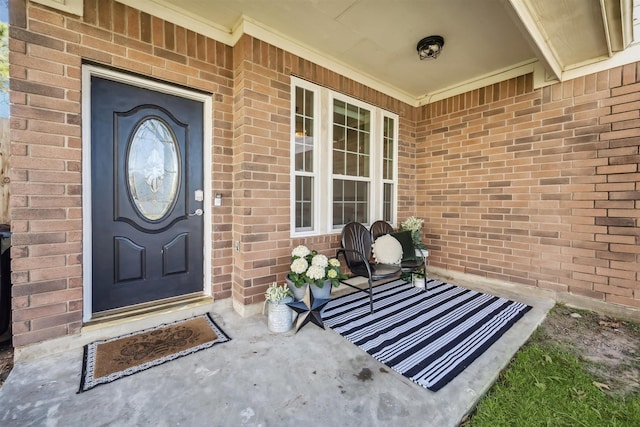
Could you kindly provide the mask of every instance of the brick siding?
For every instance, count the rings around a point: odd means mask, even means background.
[[[531,75],[519,77],[422,107],[417,119],[417,156],[418,214],[426,218],[425,237],[431,252],[429,261],[431,265],[484,277],[559,291],[632,307],[640,308],[640,230],[638,226],[640,189],[640,82],[640,63],[616,68],[533,91]]]
[[[415,157],[415,129],[414,108],[395,99],[372,90],[361,84],[345,78],[334,72],[249,36],[243,36],[234,48],[234,97],[236,101],[234,107],[234,163],[237,171],[234,182],[234,239],[241,243],[241,251],[235,254],[234,298],[244,304],[263,302],[265,288],[274,281],[283,282],[291,261],[291,249],[301,243],[329,256],[334,256],[339,243],[339,236],[335,234],[303,239],[290,239],[290,75],[297,76],[399,114],[399,202],[399,215],[406,216],[413,213],[414,205],[413,163],[410,159]]]
[[[231,197],[233,176],[228,167],[232,160],[232,133],[233,55],[230,47],[113,1],[85,0],[85,16],[81,19],[30,2],[10,1],[11,131],[11,181],[13,334],[13,342],[16,347],[77,332],[82,324],[82,296],[81,105],[81,63],[87,61],[214,93],[212,151],[215,161],[211,178],[213,191]],[[231,295],[232,260],[230,224],[231,207],[224,206],[213,209],[212,292],[217,299]]]
[[[282,281],[289,266],[291,247],[304,243],[331,256],[339,239],[334,235],[292,241],[289,236],[289,141],[290,75],[295,74],[400,114],[401,158],[414,158],[414,108],[247,35],[233,48],[111,0],[85,0],[83,18],[61,13],[38,4],[12,0],[10,40],[11,86],[11,189],[13,293],[12,298],[14,345],[18,347],[78,332],[82,324],[81,104],[81,63],[94,63],[213,93],[212,192],[223,194],[223,206],[212,208],[212,291],[215,299],[232,297],[243,304],[261,303],[266,286],[274,280]],[[402,215],[412,214],[414,190],[412,176],[413,162],[403,163],[400,190]],[[240,242],[241,252],[234,251],[236,241]]]
[[[430,265],[582,296],[632,307],[640,307],[638,231],[640,86],[636,63],[534,91],[530,74],[416,108],[245,34],[233,48],[111,0],[85,0],[84,18],[60,13],[39,4],[10,0],[11,146],[12,301],[14,345],[18,347],[78,332],[82,324],[81,77],[81,63],[94,63],[213,93],[211,191],[223,195],[223,206],[212,207],[212,291],[215,298],[232,298],[242,304],[262,303],[264,290],[273,281],[282,282],[289,265],[291,248],[301,243],[333,256],[339,238],[334,234],[304,239],[290,239],[289,196],[290,75],[295,75],[399,114],[399,219],[415,214],[425,218],[425,240],[430,249]]]

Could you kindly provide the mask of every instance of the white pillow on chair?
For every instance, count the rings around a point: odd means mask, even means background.
[[[400,264],[402,260],[403,254],[402,246],[396,238],[388,234],[380,236],[376,239],[373,245],[373,255],[377,263],[388,264]]]

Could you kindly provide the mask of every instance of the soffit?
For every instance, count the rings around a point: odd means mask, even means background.
[[[118,0],[125,3],[231,44],[243,33],[248,33],[307,58],[410,103],[420,103],[478,86],[533,71],[533,64],[539,62],[546,68],[547,75],[560,79],[564,70],[608,58],[608,47],[600,0],[290,0]],[[445,38],[444,50],[437,60],[419,61],[415,46],[421,38],[437,33]],[[609,20],[610,24],[620,24],[620,16]]]

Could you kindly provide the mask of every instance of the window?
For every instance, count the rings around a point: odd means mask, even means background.
[[[292,182],[292,235],[299,236],[321,234],[339,230],[351,220],[367,224],[381,218],[394,224],[396,215],[397,143],[397,116],[381,109],[292,76]]]
[[[300,231],[308,231],[313,230],[314,220],[313,210],[314,188],[314,124],[314,92],[296,86],[295,91],[295,132],[293,153],[295,153],[294,159],[295,183],[295,230]]]
[[[393,223],[395,219],[395,207],[393,202],[395,194],[395,187],[394,183],[395,179],[395,154],[396,146],[395,142],[396,138],[396,120],[390,117],[385,116],[383,124],[383,158],[382,162],[383,166],[382,178],[383,186],[383,213],[382,220]]]

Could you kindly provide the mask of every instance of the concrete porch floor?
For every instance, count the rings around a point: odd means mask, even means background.
[[[267,316],[257,315],[243,318],[234,311],[229,300],[215,302],[211,313],[217,324],[231,337],[230,341],[96,388],[77,395],[82,361],[82,348],[77,348],[23,362],[19,360],[0,391],[0,426],[15,426],[297,426],[301,424],[316,426],[456,426],[490,387],[518,349],[542,321],[554,303],[550,298],[482,288],[452,280],[448,281],[527,303],[533,308],[484,353],[450,383],[437,392],[424,389],[383,365],[330,329],[323,330],[310,323],[297,333],[274,334],[267,330]]]

